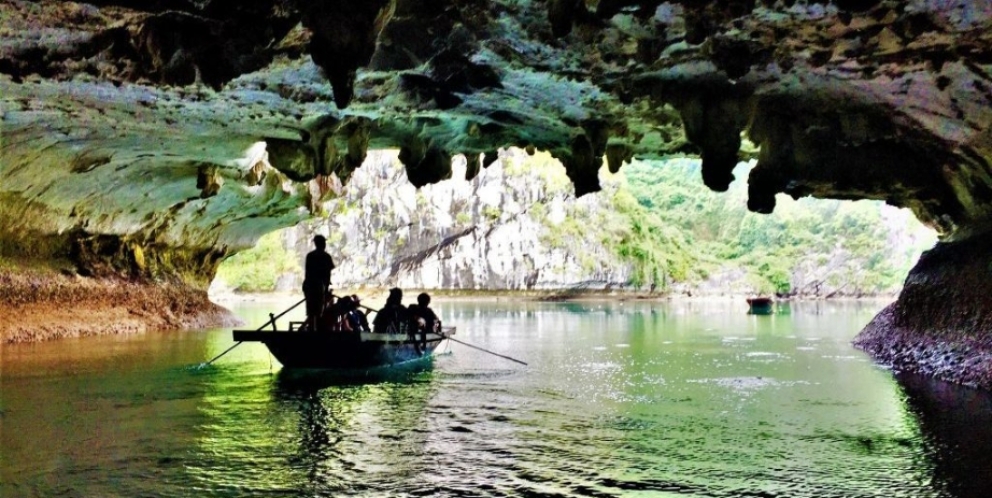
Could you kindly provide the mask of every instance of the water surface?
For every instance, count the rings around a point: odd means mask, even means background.
[[[283,370],[261,345],[244,343],[208,368],[191,368],[233,345],[229,331],[168,332],[3,346],[0,383],[0,496],[488,496],[921,497],[985,496],[992,478],[992,401],[987,394],[892,373],[874,365],[849,341],[884,303],[798,303],[773,316],[749,316],[741,303],[535,303],[491,302],[435,304],[444,322],[459,326],[458,339],[529,362],[527,367],[453,343],[430,364],[362,379],[338,379]],[[254,324],[279,307],[249,304],[235,310]]]

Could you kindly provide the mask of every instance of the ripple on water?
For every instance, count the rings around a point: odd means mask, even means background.
[[[710,384],[714,384],[721,387],[737,390],[752,390],[766,388],[772,386],[782,385],[782,383],[771,378],[763,377],[724,377],[720,378],[715,378],[693,379],[687,381],[691,383]]]
[[[181,370],[173,364],[48,378],[3,379],[4,454],[0,495],[21,496],[491,496],[495,497],[654,496],[834,498],[943,497],[941,475],[954,463],[936,458],[958,451],[904,407],[901,387],[847,346],[848,338],[835,335],[836,317],[802,331],[825,337],[823,341],[781,336],[728,315],[718,328],[690,313],[673,322],[640,320],[605,328],[600,321],[583,330],[582,312],[541,314],[545,326],[532,314],[509,315],[503,309],[494,328],[494,314],[480,313],[477,325],[507,355],[533,358],[531,368],[521,368],[458,348],[421,375],[352,384],[316,382],[269,373],[267,356],[222,362],[199,370]],[[231,342],[228,333],[190,342],[197,351],[183,357],[182,364],[212,356]],[[794,332],[782,326],[789,317],[776,317],[778,331]],[[50,444],[37,444],[54,434],[61,439]],[[946,412],[940,411],[929,423],[941,423]],[[966,426],[967,438],[982,428]],[[803,369],[787,361],[801,357]]]
[[[578,366],[579,371],[596,373],[605,372],[612,372],[619,371],[621,366],[619,363],[613,362],[586,362],[588,363],[583,363]]]
[[[753,351],[745,353],[744,357],[757,361],[771,361],[783,359],[787,358],[786,356],[780,353],[761,351]]]
[[[865,358],[853,355],[822,355],[821,358],[839,361],[865,361]]]
[[[762,351],[753,351],[745,354],[745,356],[750,357],[782,357],[785,356],[779,353]]]

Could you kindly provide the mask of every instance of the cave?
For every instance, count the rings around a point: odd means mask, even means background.
[[[261,235],[306,220],[327,200],[339,196],[370,150],[397,148],[410,183],[419,187],[450,178],[452,157],[468,157],[467,177],[487,166],[502,148],[513,146],[548,152],[563,164],[577,197],[598,192],[601,166],[615,171],[634,158],[655,160],[686,153],[702,158],[701,182],[715,191],[727,190],[739,160],[757,160],[748,177],[748,209],[762,214],[774,211],[776,194],[852,200],[872,199],[908,209],[941,238],[910,273],[900,296],[868,326],[854,343],[884,364],[971,386],[992,389],[992,301],[989,293],[992,193],[992,12],[987,2],[976,0],[895,2],[538,1],[526,2],[379,0],[362,3],[275,1],[141,2],[102,0],[93,3],[12,1],[0,4],[0,97],[3,109],[0,154],[0,283],[4,316],[50,312],[55,301],[61,314],[39,330],[5,321],[0,332],[3,342],[224,322],[226,314],[206,301],[206,289],[222,259],[253,245]],[[100,318],[83,318],[73,308],[95,311]]]

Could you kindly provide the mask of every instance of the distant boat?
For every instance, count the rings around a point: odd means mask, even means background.
[[[770,297],[753,297],[753,298],[746,298],[749,308],[748,314],[772,314],[774,307],[774,299]]]
[[[240,342],[260,342],[266,345],[272,354],[284,367],[291,368],[354,370],[393,366],[408,362],[422,360],[430,357],[441,342],[457,331],[454,327],[444,327],[440,333],[427,333],[426,342],[418,353],[419,335],[415,341],[405,334],[340,331],[301,331],[279,330],[273,331],[233,330],[233,340]]]

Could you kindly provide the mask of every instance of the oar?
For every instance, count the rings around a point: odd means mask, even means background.
[[[439,332],[437,334],[446,339],[496,356],[502,358],[527,366],[528,364],[523,361],[504,355],[479,347],[451,337]],[[358,305],[370,311],[378,313],[380,311],[363,305]]]
[[[282,312],[278,315],[274,316],[270,313],[270,320],[258,328],[255,332],[260,331],[271,323],[274,325],[276,320],[306,301],[305,297],[304,299],[296,303]],[[196,368],[202,368],[212,363],[232,350],[241,344],[244,341],[239,341],[210,360],[201,364]]]
[[[502,358],[524,365],[528,365],[526,362],[504,355],[479,347],[451,337],[441,333],[437,334],[449,340],[496,356]]]

